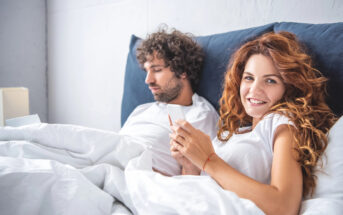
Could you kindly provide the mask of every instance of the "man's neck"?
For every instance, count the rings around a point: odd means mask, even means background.
[[[190,87],[186,86],[184,86],[180,93],[178,97],[168,103],[171,104],[176,104],[185,106],[189,106],[192,105],[192,97],[194,93]]]

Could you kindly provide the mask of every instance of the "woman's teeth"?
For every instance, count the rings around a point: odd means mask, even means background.
[[[258,100],[253,99],[249,99],[250,102],[254,104],[262,104],[266,102]]]

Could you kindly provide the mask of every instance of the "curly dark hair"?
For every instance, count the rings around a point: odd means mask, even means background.
[[[204,53],[201,47],[193,40],[193,36],[190,34],[186,34],[174,29],[171,30],[171,33],[168,33],[166,29],[160,29],[158,32],[148,35],[147,39],[143,40],[137,49],[137,58],[141,67],[143,67],[144,63],[149,60],[148,57],[153,56],[154,52],[156,52],[158,58],[163,59],[166,67],[170,67],[171,71],[175,73],[176,77],[180,78],[181,74],[186,73],[187,77],[190,82],[193,92],[195,92],[199,82],[202,70],[204,58]]]

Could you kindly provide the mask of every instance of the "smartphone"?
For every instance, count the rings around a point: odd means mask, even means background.
[[[180,105],[172,104],[167,104],[167,107],[168,113],[171,119],[171,123],[174,124],[174,122],[181,119],[185,120],[185,116],[182,108]]]

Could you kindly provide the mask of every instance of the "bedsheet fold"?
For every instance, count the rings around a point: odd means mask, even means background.
[[[216,214],[265,214],[250,200],[239,198],[235,193],[224,190],[209,176],[180,176],[168,177],[152,171],[152,152],[133,137],[120,135],[116,133],[77,126],[64,125],[40,124],[16,128],[5,127],[0,129],[0,189],[2,193],[0,197],[0,210],[2,215],[37,214],[155,214]]]

